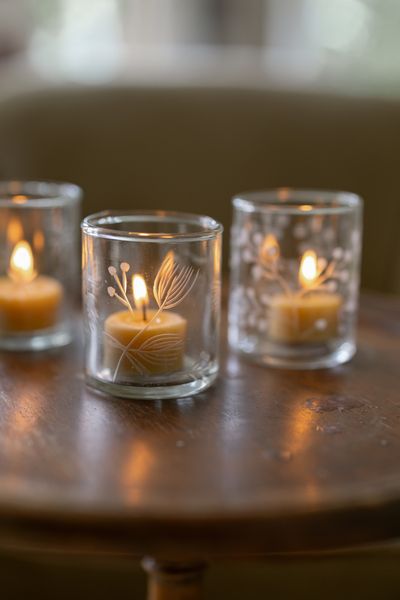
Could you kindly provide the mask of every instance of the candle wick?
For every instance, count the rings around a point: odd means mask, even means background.
[[[147,314],[146,305],[144,304],[143,303],[142,308],[143,319],[146,323],[147,319]]]

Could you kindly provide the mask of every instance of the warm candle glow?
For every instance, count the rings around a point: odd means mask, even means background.
[[[35,251],[39,252],[43,251],[45,243],[45,241],[43,233],[41,230],[37,230],[34,232],[33,239],[33,244]]]
[[[12,253],[8,272],[9,276],[15,281],[20,282],[30,282],[35,278],[37,274],[34,268],[32,251],[29,243],[23,240],[16,244]]]
[[[285,201],[289,199],[290,193],[290,188],[281,188],[277,190],[277,196],[280,201]]]
[[[12,217],[9,222],[7,228],[7,239],[10,244],[14,245],[18,243],[23,237],[23,231],[21,223],[19,219],[15,217]]]
[[[16,204],[24,204],[26,203],[28,199],[27,196],[23,195],[16,195],[12,198],[12,202]]]
[[[308,288],[313,286],[318,276],[318,264],[316,252],[312,250],[307,250],[303,255],[301,261],[299,273],[299,281],[303,288]]]
[[[143,311],[143,319],[146,320],[146,307],[148,306],[149,302],[148,294],[146,284],[143,277],[140,275],[133,275],[132,282],[133,296],[136,308]]]
[[[276,238],[273,234],[268,234],[265,238],[262,244],[261,249],[261,258],[266,262],[275,262],[279,257],[280,253],[280,249],[279,244]]]

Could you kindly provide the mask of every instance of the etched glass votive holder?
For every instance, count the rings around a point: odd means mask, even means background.
[[[0,349],[13,350],[38,350],[65,345],[71,341],[73,329],[73,315],[77,308],[79,287],[79,230],[81,191],[79,187],[69,183],[7,181],[0,184]]]
[[[141,399],[158,399],[183,397],[198,393],[207,388],[216,378],[218,371],[218,352],[220,309],[220,274],[222,226],[210,217],[180,213],[156,211],[142,212],[118,212],[110,211],[89,216],[82,222],[83,240],[83,291],[86,347],[86,377],[89,385],[116,396]]]
[[[355,194],[344,192],[307,191],[280,189],[273,191],[246,193],[233,198],[233,220],[231,240],[231,284],[229,318],[229,338],[231,346],[255,361],[277,367],[301,369],[331,367],[348,361],[356,351],[355,332],[358,301],[362,222],[362,199]]]

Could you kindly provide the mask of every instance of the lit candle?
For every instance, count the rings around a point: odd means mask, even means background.
[[[37,330],[43,330],[53,326],[57,319],[57,315],[63,294],[63,287],[56,279],[46,276],[38,275],[34,267],[34,261],[31,248],[27,241],[21,240],[15,246],[11,255],[8,272],[8,276],[0,277],[0,330],[4,332],[31,332]]]
[[[270,306],[270,319],[269,336],[272,340],[283,343],[296,343],[325,342],[338,336],[338,329],[339,315],[342,304],[342,297],[338,294],[325,289],[324,283],[333,275],[331,267],[320,266],[320,262],[314,250],[307,250],[302,257],[298,276],[300,287],[300,291],[273,296]]]
[[[148,291],[144,278],[140,275],[132,275],[132,293],[134,308],[129,297],[127,273],[131,267],[126,263],[120,263],[122,275],[120,279],[114,267],[109,267],[109,272],[113,277],[117,285],[108,289],[109,296],[116,298],[126,309],[111,314],[105,321],[105,346],[104,363],[107,368],[111,369],[114,379],[118,376],[146,375],[173,372],[181,369],[183,365],[183,356],[187,325],[187,321],[177,313],[162,308],[168,304],[158,301],[158,309],[150,309]],[[163,278],[164,287],[168,285],[167,278],[171,275],[170,266],[165,262]]]

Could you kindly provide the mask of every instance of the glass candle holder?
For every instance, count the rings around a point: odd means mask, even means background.
[[[65,345],[72,339],[73,313],[77,306],[79,273],[79,230],[81,189],[69,183],[0,181],[0,348],[10,350],[38,350]]]
[[[215,380],[218,370],[218,351],[220,308],[220,267],[222,226],[209,217],[169,212],[115,212],[111,211],[88,216],[82,223],[83,237],[83,286],[86,350],[86,375],[88,384],[116,396],[143,399],[177,398],[192,395],[205,389]]]
[[[233,198],[233,221],[231,243],[231,285],[229,319],[229,338],[231,346],[256,361],[273,366],[301,369],[331,367],[348,361],[355,352],[355,330],[358,300],[362,222],[362,200],[355,194],[344,192],[303,191],[281,189],[274,191],[248,193]]]

